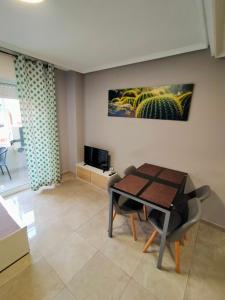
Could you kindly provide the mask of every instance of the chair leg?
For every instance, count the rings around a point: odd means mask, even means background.
[[[144,204],[143,206],[143,211],[145,220],[147,220],[147,208]]]
[[[157,230],[154,230],[149,239],[146,243],[143,250],[143,253],[146,253],[148,249],[152,243],[155,239],[158,233]]]
[[[113,215],[113,222],[116,216],[116,210],[114,210]]]
[[[2,170],[2,166],[0,166],[0,167],[2,174],[3,175],[4,175],[3,168]]]
[[[176,268],[176,272],[179,273],[180,273],[180,241],[175,241],[175,256]]]
[[[134,214],[132,214],[130,215],[131,223],[131,228],[134,241],[138,240],[137,239],[136,230],[135,222],[135,218]]]
[[[12,179],[9,171],[7,166],[5,165],[8,175],[11,181],[11,179]]]
[[[137,212],[138,218],[141,223],[142,221],[142,220],[140,216],[140,214],[141,213]]]

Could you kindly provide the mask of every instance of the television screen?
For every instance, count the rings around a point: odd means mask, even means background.
[[[92,147],[88,146],[84,146],[84,163],[91,166],[104,170],[108,170],[109,168],[109,160],[108,151]]]

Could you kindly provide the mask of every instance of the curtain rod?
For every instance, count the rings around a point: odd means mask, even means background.
[[[5,54],[10,55],[16,57],[16,55],[9,52],[7,52],[3,50],[1,49],[3,48],[0,48],[0,52]]]
[[[14,51],[1,47],[0,48],[0,52],[5,54],[10,55],[14,57],[16,57],[20,55],[23,55],[24,57],[33,61],[38,61],[38,60],[42,62],[42,63],[46,65],[51,64],[48,62],[44,61],[40,59],[35,58],[31,56],[25,55],[18,52]]]

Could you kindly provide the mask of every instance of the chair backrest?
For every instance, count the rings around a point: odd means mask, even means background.
[[[170,234],[167,239],[170,241],[172,241],[181,240],[183,237],[186,231],[190,229],[190,227],[191,227],[200,220],[202,212],[201,201],[198,197],[191,199],[188,202],[188,207],[189,211],[188,216],[188,220],[182,225],[177,229]]]
[[[121,178],[118,174],[114,174],[116,175],[111,176],[109,180],[108,179],[107,189],[108,193],[111,191],[109,189],[117,182],[121,180]]]
[[[136,167],[133,165],[131,165],[124,170],[124,175],[126,176],[135,172],[136,171]]]
[[[203,185],[205,186],[202,186],[194,191],[195,193],[195,197],[196,197],[202,202],[207,199],[210,195],[211,194],[211,190],[209,186],[207,185]]]
[[[6,162],[6,157],[8,149],[5,147],[0,147],[0,162],[1,164],[5,164]]]
[[[112,176],[109,180],[107,186],[107,190],[110,197],[110,189],[114,184],[122,179],[118,174],[116,174]],[[118,202],[120,198],[120,196],[121,195],[117,194],[115,196],[114,194],[113,200],[113,204],[115,208],[117,213],[120,213],[121,212],[120,209]]]

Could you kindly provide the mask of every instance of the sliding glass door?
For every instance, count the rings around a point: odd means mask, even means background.
[[[7,84],[0,84],[0,194],[5,195],[12,192],[16,191],[24,187],[28,186],[28,177],[26,160],[25,156],[24,145],[23,128],[21,120],[20,104],[16,94],[16,86]]]

